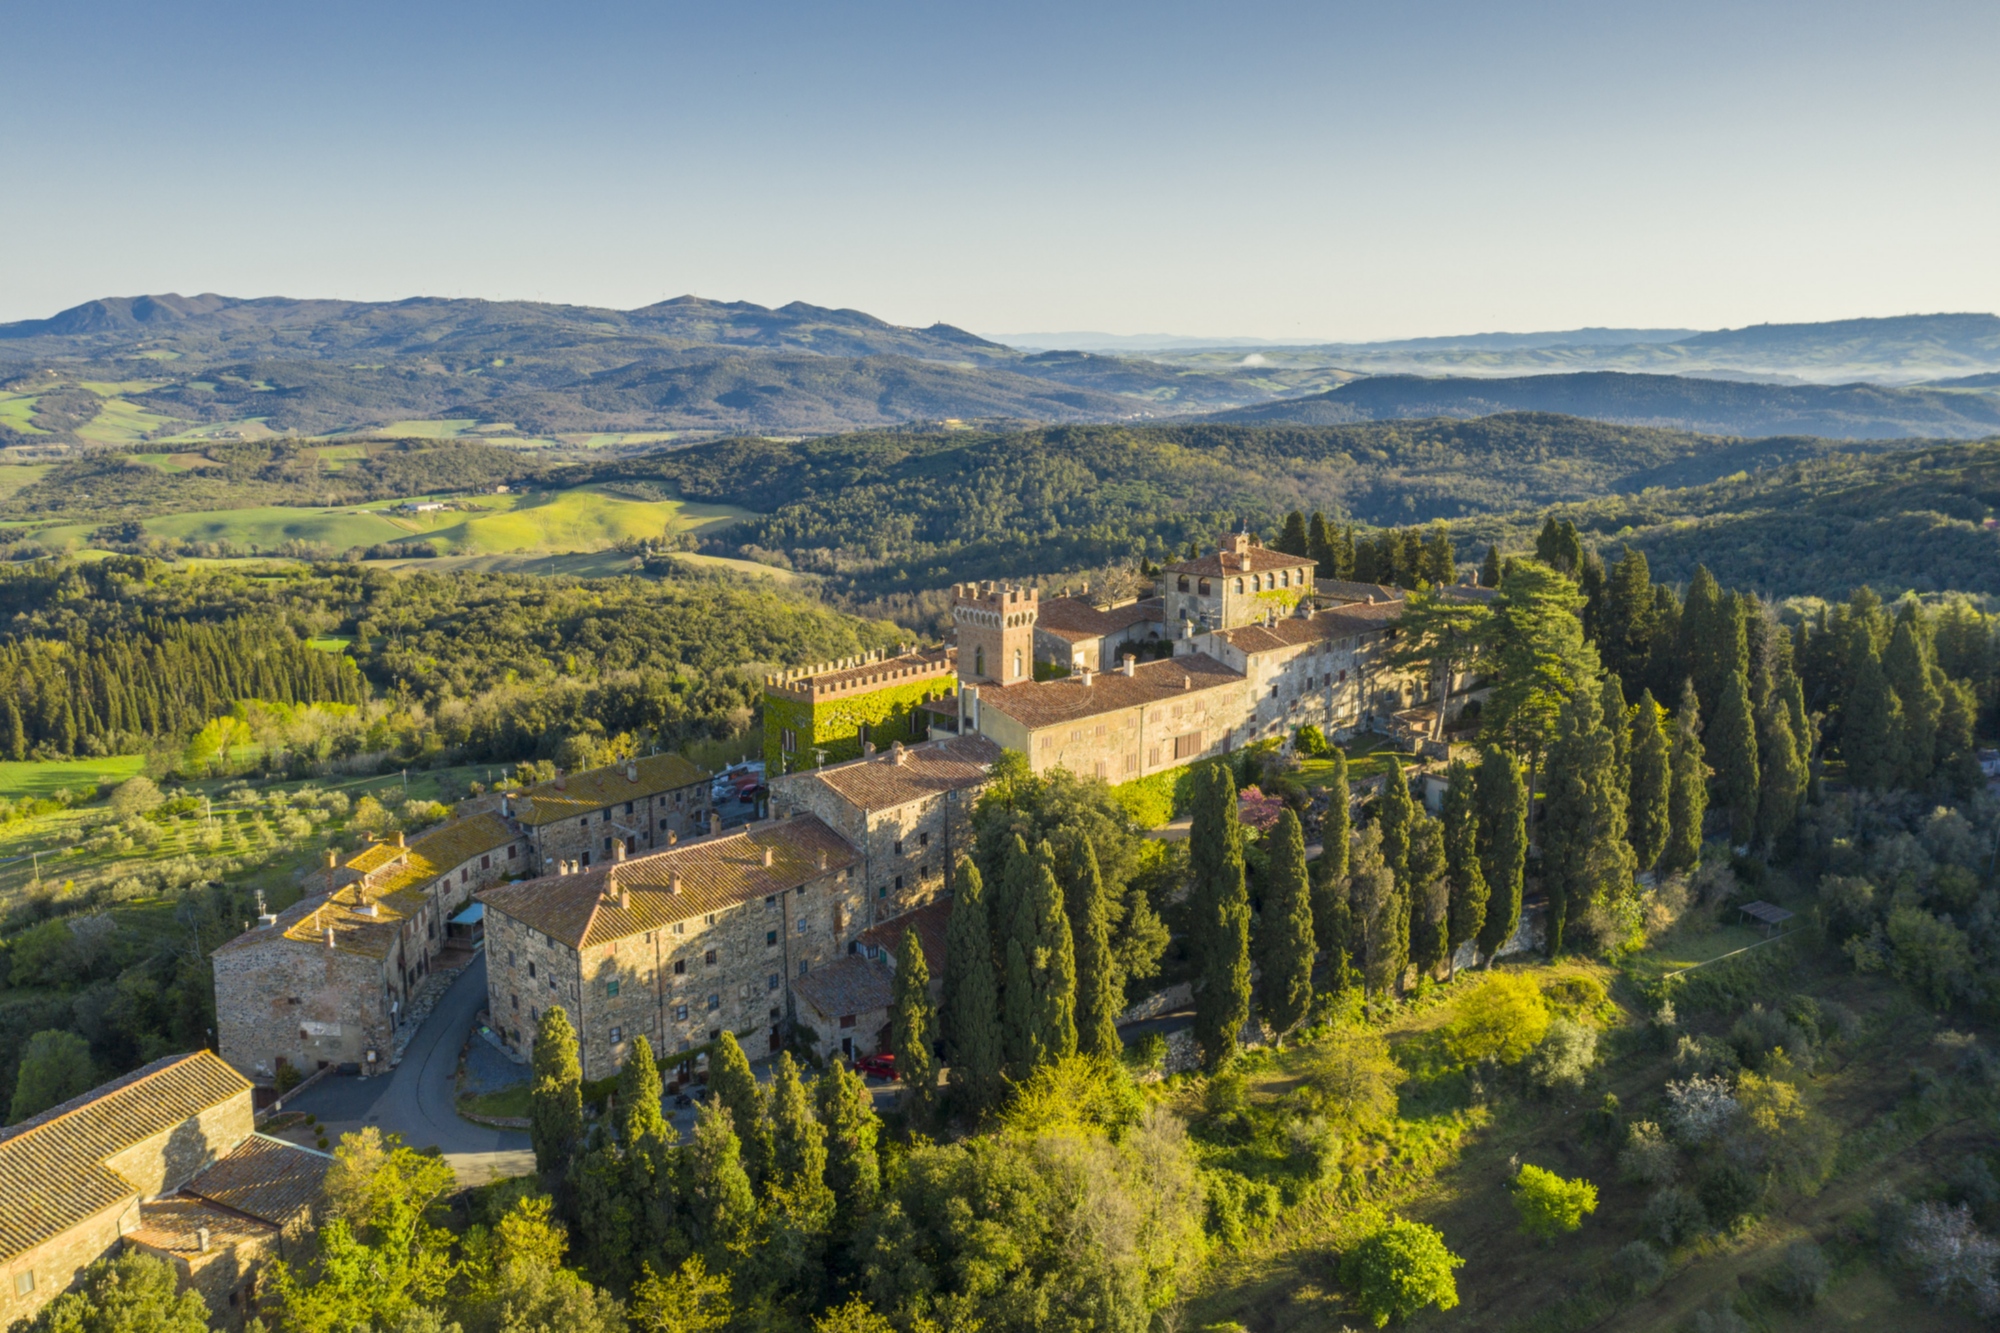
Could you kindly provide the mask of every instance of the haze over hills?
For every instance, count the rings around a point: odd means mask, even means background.
[[[1219,413],[1218,420],[1327,423],[1530,409],[1737,436],[1808,433],[1844,438],[1976,436],[2000,428],[1989,375],[2000,368],[2000,320],[1990,315],[1924,316],[1690,333],[1679,329],[1579,329],[1316,346],[1161,347],[1146,355],[1014,348],[945,323],[905,328],[860,311],[795,302],[778,308],[684,296],[628,311],[547,303],[421,298],[382,303],[209,295],[100,298],[43,319],[0,325],[0,443],[51,448],[176,444],[285,435],[456,435],[540,445],[640,445],[737,433],[820,434],[957,420],[1001,424],[1137,421]],[[1944,368],[1954,382],[1930,389],[1742,383],[1763,377],[1814,380],[1861,368],[1848,379],[1903,382]],[[1148,340],[1104,338],[1124,351]]]

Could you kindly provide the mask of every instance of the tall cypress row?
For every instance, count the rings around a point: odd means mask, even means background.
[[[1377,996],[1393,989],[1399,982],[1408,961],[1405,950],[1407,910],[1381,852],[1380,824],[1370,823],[1356,839],[1350,874],[1350,890],[1355,964],[1366,993]]]
[[[1803,785],[1803,766],[1791,727],[1789,710],[1785,699],[1773,689],[1759,713],[1759,787],[1756,824],[1757,835],[1767,846],[1776,847],[1791,831],[1796,821],[1800,794]]]
[[[1479,856],[1478,799],[1475,770],[1464,761],[1454,761],[1450,766],[1443,821],[1448,899],[1447,953],[1451,972],[1455,973],[1456,957],[1462,946],[1479,935],[1486,916],[1489,892]]]
[[[1346,943],[1345,931],[1337,926],[1336,915],[1344,915],[1351,832],[1350,792],[1345,754],[1337,745],[1330,754],[1331,771],[1327,780],[1328,808],[1322,823],[1322,850],[1311,869],[1312,906],[1315,937],[1320,947],[1329,951],[1352,947]]]
[[[1883,791],[1894,785],[1905,769],[1901,748],[1906,731],[1902,704],[1889,682],[1868,621],[1857,617],[1851,621],[1847,654],[1848,686],[1841,711],[1840,752],[1846,761],[1849,780],[1857,787]]]
[[[1657,866],[1659,874],[1668,875],[1690,871],[1699,863],[1703,841],[1703,826],[1707,804],[1707,767],[1700,735],[1701,723],[1698,698],[1691,682],[1684,684],[1679,707],[1674,718],[1674,735],[1670,751],[1669,832]]]
[[[1303,829],[1295,813],[1287,807],[1281,813],[1269,839],[1270,859],[1261,917],[1262,969],[1261,1006],[1266,1021],[1281,1038],[1305,1019],[1312,1000],[1312,972],[1316,947],[1311,896],[1307,881]]]
[[[1094,848],[1087,839],[1079,839],[1071,856],[1071,872],[1067,907],[1073,938],[1075,984],[1075,1049],[1087,1055],[1115,1056],[1123,1049],[1116,1027],[1116,1018],[1123,1006],[1123,987],[1116,958],[1111,947],[1106,896]]]
[[[735,1036],[726,1028],[710,1049],[710,1089],[717,1102],[728,1112],[734,1130],[743,1168],[755,1188],[760,1188],[769,1177],[772,1152],[771,1130],[766,1099]]]
[[[1730,818],[1732,840],[1747,844],[1756,834],[1760,779],[1756,729],[1745,672],[1735,671],[1723,682],[1718,712],[1707,730],[1708,758],[1716,773],[1715,796]]]
[[[937,1067],[932,1047],[936,1024],[929,992],[929,971],[917,930],[905,930],[899,945],[892,987],[891,1030],[898,1077],[903,1087],[901,1106],[912,1127],[929,1125],[937,1094]]]
[[[1597,688],[1586,686],[1564,701],[1559,719],[1557,740],[1551,751],[1542,844],[1543,883],[1549,897],[1548,950],[1550,958],[1560,954],[1568,922],[1588,907],[1625,891],[1630,886],[1632,854],[1626,839],[1625,794],[1617,787],[1615,749],[1601,713]]]
[[[1487,912],[1477,937],[1481,954],[1489,967],[1498,950],[1513,937],[1520,920],[1527,845],[1528,794],[1521,768],[1505,748],[1495,745],[1484,750],[1476,780],[1477,840],[1480,869],[1488,889]]]
[[[1420,812],[1410,831],[1410,849],[1408,859],[1409,904],[1408,927],[1408,949],[1410,960],[1420,978],[1432,977],[1447,959],[1449,895],[1446,879],[1447,863],[1444,829],[1441,821]]]
[[[1386,864],[1397,878],[1399,889],[1408,890],[1408,863],[1411,828],[1418,815],[1399,759],[1391,754],[1376,809],[1376,822],[1381,829],[1383,857]]]
[[[1932,678],[1931,650],[1913,601],[1906,601],[1900,606],[1887,649],[1883,652],[1882,669],[1904,712],[1897,785],[1916,791],[1928,791],[1935,763],[1939,720],[1943,710],[1943,696]]]
[[[1044,843],[1033,857],[1034,877],[1027,894],[1017,906],[1009,953],[1007,1009],[1011,1049],[1019,1076],[1074,1054],[1078,1046],[1075,1019],[1076,970],[1072,935],[1049,849]],[[1023,980],[1027,989],[1017,994]]]
[[[1225,1067],[1237,1053],[1240,1031],[1250,1015],[1249,913],[1235,779],[1225,764],[1208,764],[1198,771],[1190,843],[1193,874],[1191,923],[1198,968],[1194,983],[1195,1031],[1205,1066],[1212,1071]]]
[[[1002,1033],[984,887],[978,870],[969,859],[960,862],[955,874],[955,891],[947,927],[947,954],[943,1024],[951,1057],[951,1083],[962,1101],[975,1113],[993,1106],[1001,1091]]]
[[[1631,726],[1628,836],[1634,851],[1636,867],[1641,872],[1652,869],[1665,847],[1669,830],[1669,801],[1671,782],[1671,764],[1668,740],[1661,726],[1660,710],[1649,688],[1642,692]]]
[[[531,1090],[530,1133],[538,1172],[566,1174],[584,1133],[580,1062],[576,1034],[562,1006],[551,1006],[540,1014],[532,1050],[533,1083]]]

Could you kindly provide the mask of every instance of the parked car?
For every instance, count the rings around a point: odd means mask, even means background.
[[[858,1057],[853,1064],[856,1072],[866,1077],[872,1077],[893,1081],[896,1077],[894,1057],[892,1053],[880,1053]]]

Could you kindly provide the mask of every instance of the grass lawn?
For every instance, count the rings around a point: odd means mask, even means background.
[[[77,429],[77,436],[87,443],[110,446],[127,446],[147,440],[162,431],[169,431],[183,424],[180,420],[150,411],[124,399],[112,397],[103,401],[97,416]]]
[[[0,761],[0,796],[15,798],[26,796],[47,797],[63,787],[74,791],[90,789],[104,783],[116,784],[138,774],[143,767],[143,756],[132,755],[57,761]]]
[[[139,394],[163,387],[173,381],[136,379],[121,381],[78,381],[80,387],[102,398],[111,398],[129,394]]]
[[[33,408],[38,399],[37,395],[20,395],[0,393],[0,419],[15,431],[25,434],[48,434],[51,433],[33,424],[32,419]]]
[[[348,637],[322,637],[307,640],[309,646],[328,652],[337,654],[343,651],[353,640]]]
[[[494,1093],[464,1095],[458,1099],[457,1106],[461,1112],[485,1116],[518,1118],[530,1116],[532,1088],[526,1083]]]
[[[27,464],[23,465],[0,465],[0,499],[9,496],[38,481],[51,469],[51,464]],[[0,402],[0,409],[6,405]]]
[[[433,517],[457,521],[430,534],[456,554],[536,553],[603,549],[620,541],[653,538],[684,531],[694,531],[739,520],[748,512],[731,506],[697,504],[678,500],[642,501],[588,487],[565,491],[515,496],[482,497],[497,501],[518,500],[516,504],[471,517],[449,512]]]
[[[435,439],[456,438],[466,434],[478,424],[476,418],[438,420],[405,420],[367,428],[367,433],[387,436]]]
[[[1383,737],[1363,733],[1340,746],[1347,757],[1349,781],[1361,781],[1387,773],[1391,757],[1401,758],[1406,768],[1415,762],[1414,757],[1398,750]],[[1324,759],[1307,759],[1300,762],[1299,779],[1307,785],[1324,784],[1330,776],[1331,761]]]

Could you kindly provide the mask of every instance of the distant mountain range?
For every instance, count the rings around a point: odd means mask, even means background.
[[[1163,336],[1142,356],[1136,340],[1097,334],[1106,349],[1013,347],[946,324],[906,328],[858,311],[794,303],[778,308],[686,296],[629,311],[538,303],[419,298],[387,303],[201,295],[103,298],[42,319],[0,325],[0,445],[134,447],[283,434],[440,434],[546,444],[631,444],[732,434],[818,434],[960,420],[993,424],[1209,419],[1320,424],[1531,409],[1726,435],[1819,434],[1834,438],[1967,437],[2000,430],[2000,317],[1939,315],[1690,333],[1675,329],[1589,329],[1302,347],[1265,343],[1222,347]]]

